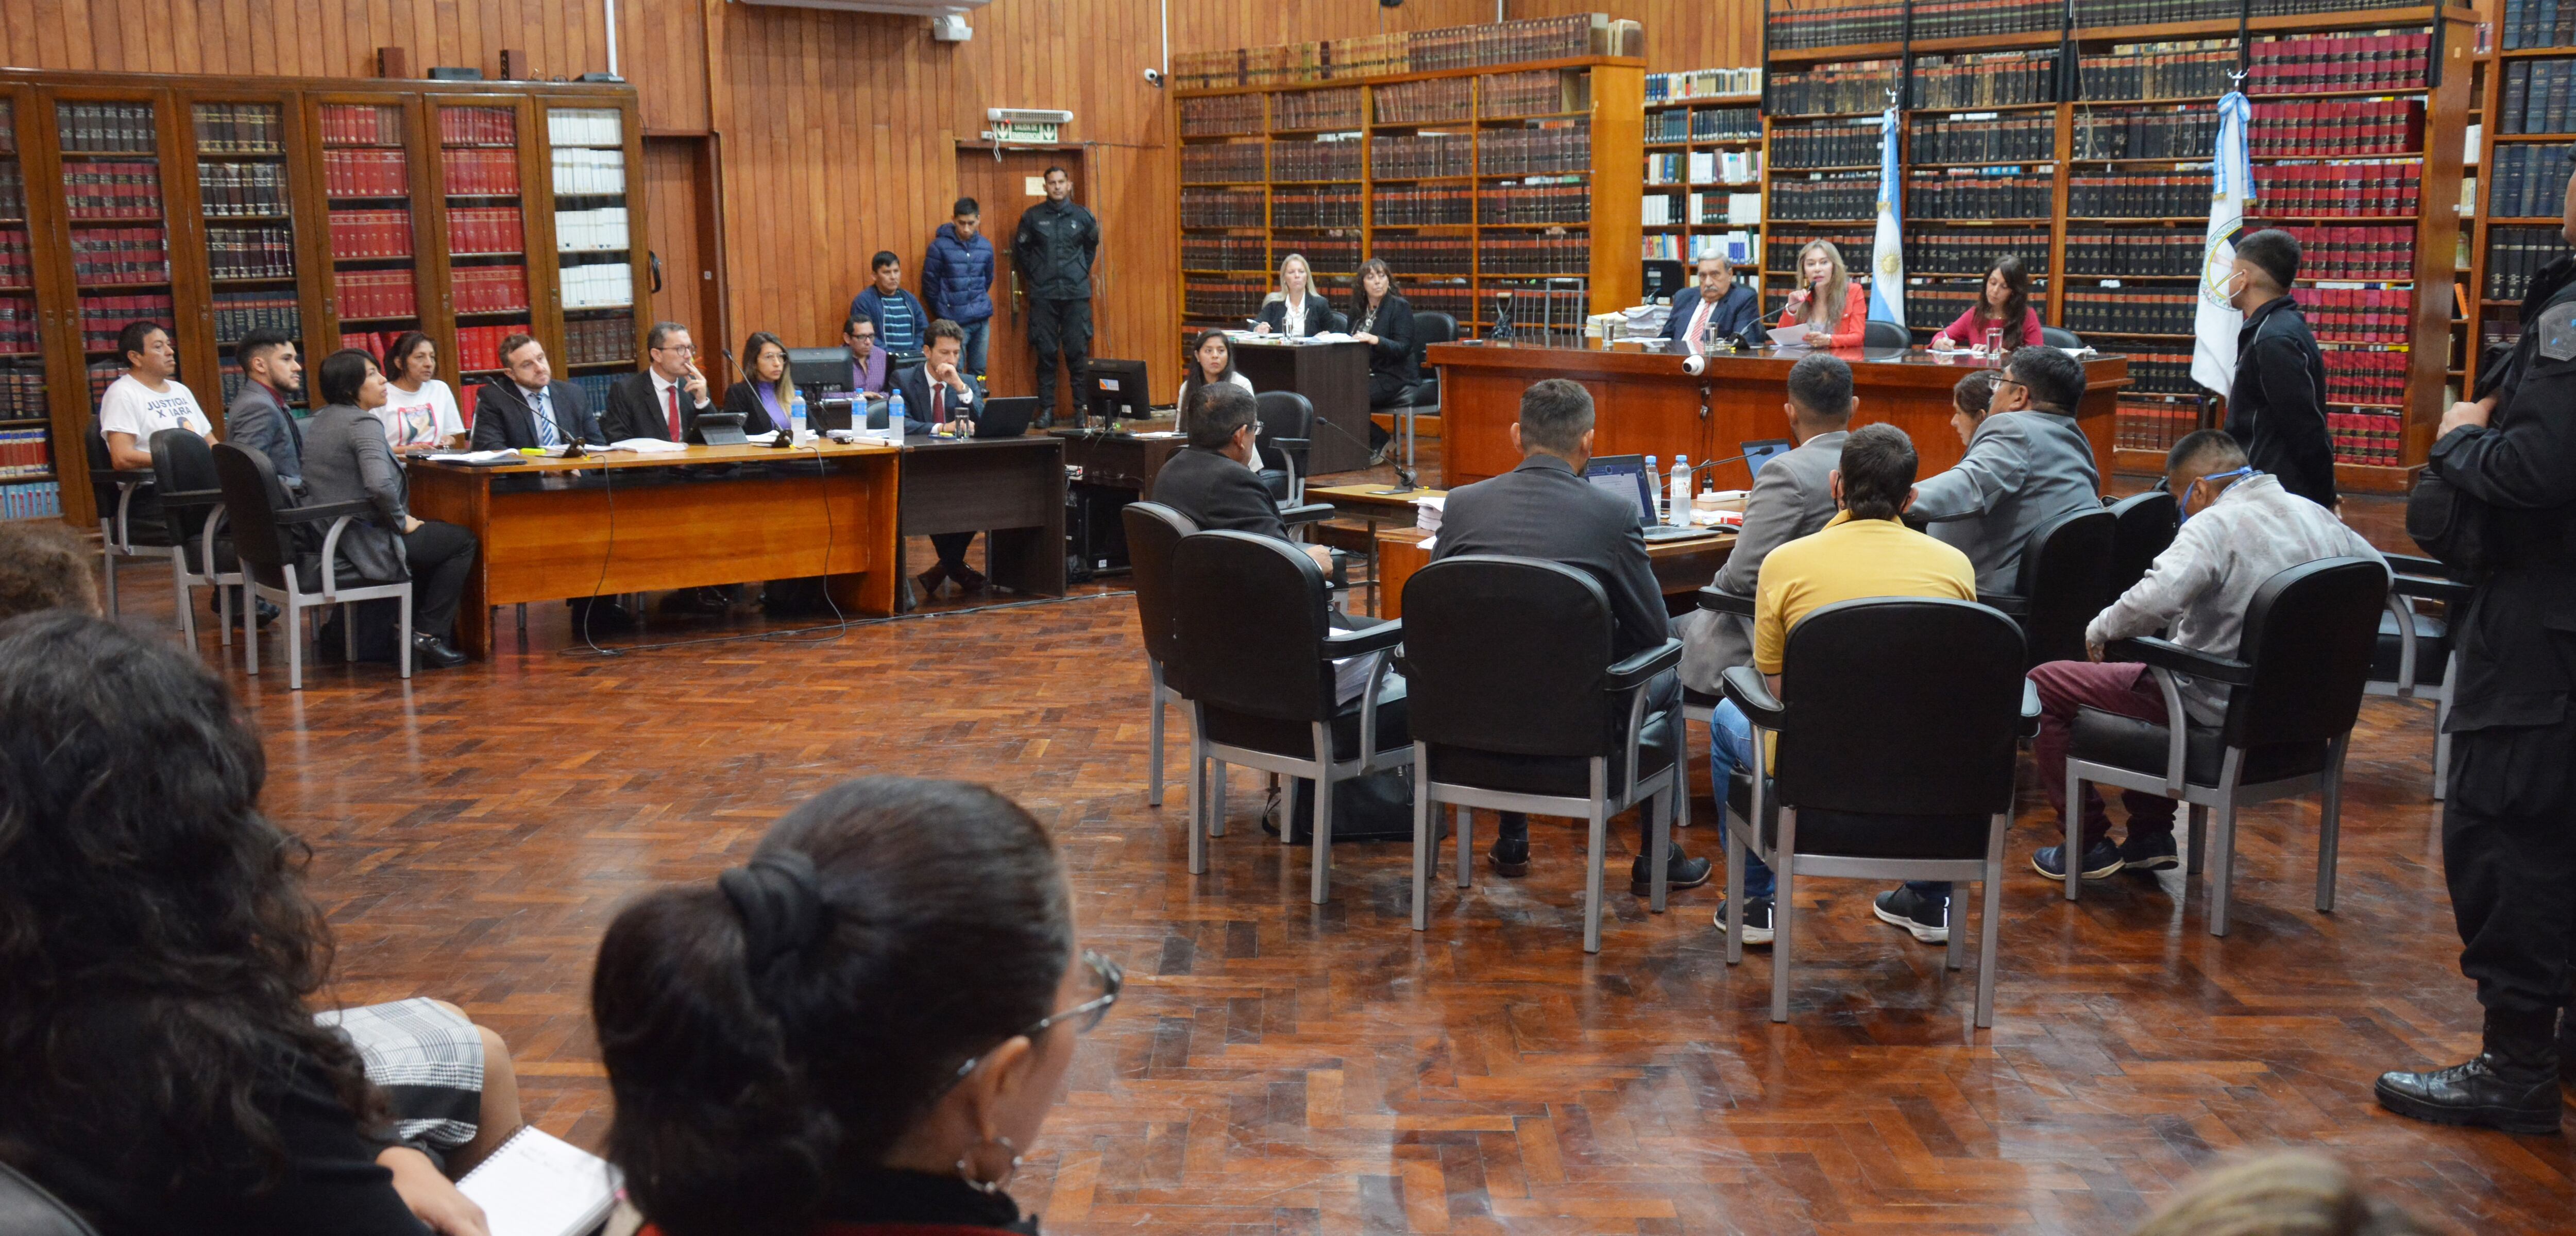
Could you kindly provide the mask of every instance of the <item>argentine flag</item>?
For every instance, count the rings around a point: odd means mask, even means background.
[[[2217,102],[2220,124],[2212,169],[2212,195],[2202,274],[2199,284],[2192,376],[2199,384],[2223,396],[2230,392],[2237,365],[2237,338],[2243,315],[2230,305],[2226,288],[2232,277],[2236,235],[2241,231],[2246,211],[2255,195],[2247,144],[2250,104],[2242,92],[2230,92]]]
[[[1905,278],[1901,234],[1901,195],[1903,187],[1898,166],[1898,110],[1892,106],[1882,114],[1881,185],[1878,196],[1873,258],[1875,276],[1871,281],[1869,319],[1905,326],[1904,297]]]

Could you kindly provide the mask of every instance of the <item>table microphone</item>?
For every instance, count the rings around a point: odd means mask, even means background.
[[[1382,491],[1383,495],[1407,492],[1420,488],[1417,476],[1411,469],[1400,463],[1393,463],[1403,489]],[[1365,451],[1371,450],[1366,444],[1321,415],[1316,415],[1313,423],[1330,429],[1337,434],[1359,446]]]

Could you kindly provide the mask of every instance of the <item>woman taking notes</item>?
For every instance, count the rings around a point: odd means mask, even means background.
[[[1292,339],[1343,330],[1344,322],[1312,287],[1309,264],[1302,255],[1291,253],[1283,259],[1280,267],[1278,292],[1262,309],[1254,329],[1257,334],[1281,334]]]
[[[1936,351],[1983,347],[1990,331],[2001,331],[2001,351],[2043,343],[2039,313],[2029,305],[2029,277],[2019,256],[2008,254],[1996,258],[1985,277],[1980,302],[1962,313],[1959,319],[1934,336],[1930,345]]]
[[[1187,366],[1187,374],[1176,398],[1176,429],[1184,433],[1189,429],[1196,406],[1196,395],[1207,386],[1230,383],[1250,393],[1254,389],[1250,380],[1235,369],[1230,341],[1222,330],[1204,330],[1196,337]],[[1263,469],[1257,448],[1247,465],[1257,473]]]
[[[385,403],[378,413],[386,428],[389,444],[399,453],[464,448],[466,431],[453,393],[446,383],[436,378],[437,348],[427,335],[416,330],[400,334],[385,354],[384,372],[388,375]]]
[[[761,434],[788,427],[795,394],[789,375],[785,344],[773,333],[764,331],[751,334],[743,351],[746,380],[736,382],[727,390],[723,403],[724,411],[743,415],[746,434]]]
[[[1808,329],[1804,339],[1809,347],[1860,347],[1865,339],[1868,299],[1852,283],[1840,251],[1830,242],[1816,239],[1800,251],[1799,268],[1803,285],[1788,296],[1779,325],[1783,330],[1804,324]]]

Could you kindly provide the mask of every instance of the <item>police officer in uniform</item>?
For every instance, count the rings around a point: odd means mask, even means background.
[[[2511,358],[2480,384],[2484,396],[2449,409],[2409,508],[2408,532],[2470,582],[2473,593],[2454,626],[2461,661],[2449,728],[2455,735],[2444,824],[2446,878],[2463,944],[2461,963],[2485,1010],[2483,1051],[2466,1063],[2433,1072],[2386,1072],[2375,1087],[2382,1106],[2419,1119],[2544,1134],[2561,1128],[2560,1084],[2576,1085],[2576,1014],[2562,1014],[2576,998],[2576,255],[2564,255],[2539,272],[2522,308],[2523,333]],[[2576,245],[2576,192],[2571,192],[2562,236]]]
[[[1071,200],[1072,184],[1068,172],[1060,166],[1047,168],[1042,180],[1047,199],[1022,213],[1013,241],[1013,262],[1026,294],[1029,312],[1028,339],[1037,359],[1038,428],[1054,424],[1056,365],[1060,354],[1079,401],[1079,386],[1089,356],[1093,330],[1090,299],[1092,295],[1091,270],[1100,241],[1100,227],[1092,212]]]

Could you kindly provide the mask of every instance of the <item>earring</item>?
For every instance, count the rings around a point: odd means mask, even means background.
[[[1007,1169],[997,1178],[989,1181],[978,1178],[972,1159],[973,1152],[960,1157],[955,1163],[955,1171],[965,1184],[988,1196],[1000,1194],[1023,1163],[1023,1157],[1017,1153],[1015,1145],[1007,1136],[985,1140],[1011,1152]]]

